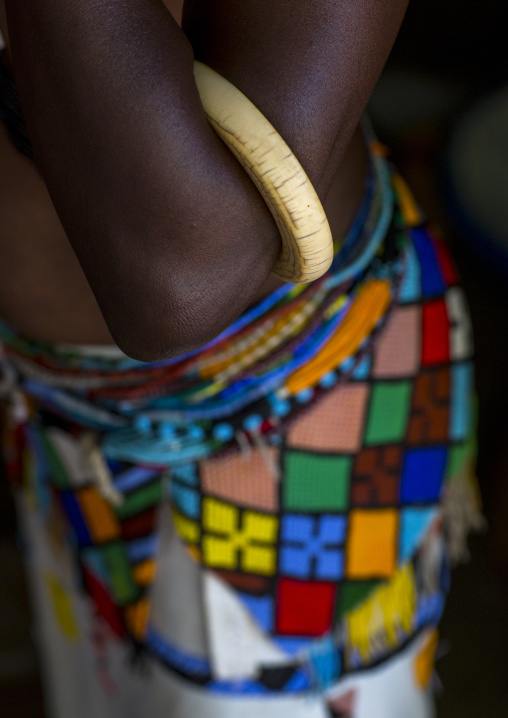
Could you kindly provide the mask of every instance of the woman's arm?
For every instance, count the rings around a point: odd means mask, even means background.
[[[295,153],[323,200],[395,40],[409,0],[242,0],[185,0],[182,26],[192,44],[196,59],[212,66],[245,93],[273,124]]]
[[[259,106],[294,150],[320,194],[324,196],[398,30],[407,0],[305,0],[186,0],[183,33],[159,0],[6,0],[7,14],[17,82],[38,162],[66,232],[81,263],[114,338],[126,352],[145,361],[166,358],[200,346],[225,328],[248,304],[269,273],[280,249],[276,227],[255,187],[206,122],[193,79],[193,54],[225,75]]]

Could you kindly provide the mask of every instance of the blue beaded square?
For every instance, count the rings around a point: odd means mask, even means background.
[[[452,399],[450,421],[450,436],[452,440],[459,441],[467,439],[470,437],[472,429],[473,409],[473,364],[469,362],[452,366],[452,388],[451,395]]]
[[[438,511],[436,507],[413,507],[401,510],[400,522],[399,543],[399,562],[405,561],[411,558],[421,543],[433,520],[436,516]]]
[[[424,297],[441,296],[446,290],[447,286],[442,276],[440,267],[433,245],[429,240],[428,231],[424,228],[414,228],[411,233],[411,236],[417,252],[420,261],[422,290]]]
[[[446,465],[447,451],[446,447],[432,447],[407,450],[404,456],[401,486],[401,500],[403,504],[435,502],[439,500]]]
[[[344,553],[342,547],[345,541],[347,522],[345,516],[325,515],[319,517],[289,514],[283,517],[281,527],[280,568],[282,574],[304,579],[311,578],[323,580],[338,580],[344,575]]]

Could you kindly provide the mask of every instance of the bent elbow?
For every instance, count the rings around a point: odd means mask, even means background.
[[[103,288],[103,303],[99,302],[113,338],[126,355],[143,362],[158,362],[184,355],[209,343],[230,325],[254,299],[260,287],[269,275],[278,246],[270,247],[270,252],[252,242],[244,241],[240,247],[229,247],[226,251],[176,256],[176,251],[168,258],[143,256],[139,262],[129,261],[130,271],[123,274],[121,280]]]
[[[138,361],[150,363],[164,361],[187,354],[206,345],[224,330],[236,317],[233,311],[212,312],[213,302],[208,300],[207,295],[203,295],[200,302],[192,301],[191,296],[183,297],[176,303],[173,297],[167,300],[130,302],[123,312],[118,312],[116,317],[107,318],[109,328],[115,342],[126,355]]]
[[[149,337],[145,333],[139,332],[124,334],[117,334],[117,336],[112,332],[113,337],[117,345],[125,355],[140,362],[151,363],[165,361],[188,353],[191,349],[180,342],[174,342],[161,341],[159,337]]]
[[[120,327],[110,325],[110,330],[114,340],[123,353],[131,358],[141,362],[150,363],[165,361],[177,357],[182,356],[208,343],[213,337],[200,326],[194,326],[186,331],[182,329],[177,321],[157,321],[157,317],[150,317],[149,321],[133,319],[131,314],[131,320],[128,325]]]

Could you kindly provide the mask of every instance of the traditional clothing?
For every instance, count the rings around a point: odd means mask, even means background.
[[[0,324],[4,350],[4,388],[9,394],[5,440],[8,469],[18,495],[51,717],[116,718],[206,716],[278,716],[372,718],[427,718],[432,715],[431,682],[438,623],[448,588],[450,552],[460,558],[468,528],[479,521],[472,475],[474,460],[474,397],[471,332],[467,310],[453,262],[439,236],[429,228],[400,176],[390,168],[379,145],[373,141],[364,201],[329,273],[312,285],[285,285],[251,308],[217,339],[189,355],[153,365],[130,360],[117,349],[41,345]]]

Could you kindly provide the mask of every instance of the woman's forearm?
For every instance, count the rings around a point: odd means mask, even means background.
[[[320,195],[324,198],[394,42],[409,0],[241,0],[185,0],[182,27],[191,41],[196,58],[218,70],[245,93],[273,124],[299,159]]]
[[[208,125],[194,84],[192,47],[165,8],[156,0],[31,0],[6,3],[16,77],[38,162],[64,226],[100,304],[114,337],[129,352],[147,360],[182,352],[214,336],[240,313],[268,274],[278,251],[278,237],[271,217],[248,177]]]
[[[191,349],[212,338],[244,309],[269,273],[280,248],[274,222],[246,174],[214,134],[204,117],[193,77],[193,55],[214,67],[245,92],[276,127],[300,160],[323,200],[396,34],[407,0],[341,0],[241,0],[185,0],[183,33],[159,0],[6,0],[16,76],[36,156],[61,219],[115,339],[129,354],[152,360]]]

